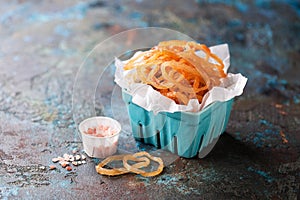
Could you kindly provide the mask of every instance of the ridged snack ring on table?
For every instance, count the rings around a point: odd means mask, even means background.
[[[115,155],[108,157],[96,166],[96,170],[99,174],[112,176],[124,174],[131,172],[129,170],[123,167],[122,168],[118,168],[108,169],[102,167],[106,166],[109,163],[116,160],[123,160],[126,155]],[[134,164],[133,167],[138,169],[139,168],[146,167],[150,164],[150,160],[146,157],[136,157],[132,158],[132,161],[138,162]]]
[[[155,176],[161,173],[163,170],[164,165],[162,159],[158,157],[155,157],[144,151],[140,152],[139,152],[132,155],[125,155],[123,159],[123,164],[126,169],[137,174],[139,174],[143,176],[148,177]],[[138,158],[146,158],[140,156],[145,156],[150,159],[157,162],[159,165],[157,169],[155,171],[147,172],[143,170],[139,169],[134,165],[129,165],[128,162],[129,160],[133,160],[133,161]]]

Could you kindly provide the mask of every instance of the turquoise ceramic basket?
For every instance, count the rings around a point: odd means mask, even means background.
[[[132,97],[123,90],[122,95],[123,99],[126,103],[130,119],[133,135],[136,139],[147,144],[151,144],[158,148],[166,149],[182,157],[189,158],[196,156],[200,151],[209,151],[213,148],[207,148],[214,145],[221,134],[225,131],[229,118],[232,106],[233,99],[225,102],[216,102],[210,105],[203,110],[197,113],[185,112],[177,112],[173,113],[165,112],[159,112],[156,116],[151,110],[150,112],[131,102]],[[209,152],[205,152],[206,155]]]

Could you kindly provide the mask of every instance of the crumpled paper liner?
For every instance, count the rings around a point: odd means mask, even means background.
[[[247,81],[247,78],[240,74],[241,73],[236,74],[228,73],[226,78],[222,78],[219,86],[214,87],[205,94],[203,98],[202,103],[200,105],[197,99],[191,99],[187,105],[182,105],[176,104],[173,100],[166,97],[162,95],[157,91],[150,86],[145,84],[139,83],[135,83],[132,75],[135,69],[129,70],[124,70],[123,68],[127,61],[122,61],[116,58],[115,59],[115,64],[116,68],[115,77],[115,82],[123,89],[132,96],[132,102],[142,107],[148,111],[153,111],[154,115],[160,112],[194,112],[198,112],[214,102],[219,101],[226,101],[231,99],[242,94]],[[228,69],[230,65],[230,58],[229,49],[227,44],[223,44],[211,47],[210,48],[211,52],[219,56],[222,60],[224,64],[224,70],[227,74]],[[135,53],[138,54],[139,52]]]

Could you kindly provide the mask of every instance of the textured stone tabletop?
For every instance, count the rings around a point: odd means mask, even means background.
[[[16,0],[0,2],[0,199],[295,199],[300,198],[300,84],[299,80],[300,66],[300,4],[296,1],[221,1],[217,0],[173,1],[85,1],[73,0],[31,1]],[[77,130],[77,124],[74,120],[74,109],[84,117],[94,115],[112,115],[120,120],[125,130],[120,137],[120,146],[140,150],[144,148],[140,143],[136,143],[131,135],[127,113],[120,96],[120,91],[113,81],[113,69],[109,69],[94,92],[95,114],[88,111],[90,99],[86,99],[89,90],[76,91],[82,98],[81,104],[74,104],[73,91],[76,80],[76,76],[84,59],[95,46],[113,35],[129,29],[147,27],[163,27],[179,31],[208,46],[225,43],[229,45],[231,56],[230,72],[243,74],[249,79],[243,95],[236,98],[227,128],[209,155],[203,159],[195,158],[187,159],[177,157],[165,167],[163,173],[156,177],[146,178],[139,175],[130,174],[114,177],[103,176],[96,173],[95,166],[100,160],[86,157],[86,164],[74,167],[70,172],[56,164],[57,169],[51,170],[52,158],[76,151],[82,155],[82,145]]]

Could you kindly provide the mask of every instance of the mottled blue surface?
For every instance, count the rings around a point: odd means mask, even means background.
[[[142,199],[220,199],[296,199],[299,194],[299,121],[300,83],[299,79],[300,45],[300,2],[292,0],[253,0],[238,1],[205,0],[171,1],[123,1],[54,1],[0,1],[0,33],[1,39],[0,60],[0,170],[1,176],[0,199],[45,199],[63,197],[67,199],[119,198]],[[52,158],[82,147],[72,116],[72,91],[77,70],[86,54],[96,45],[110,36],[129,29],[149,27],[150,26],[164,27],[180,31],[209,46],[227,42],[230,48],[231,62],[230,72],[241,73],[249,79],[243,95],[235,100],[228,127],[210,154],[204,159],[193,158],[189,159],[179,158],[165,167],[163,173],[156,177],[148,178],[132,174],[116,177],[101,176],[95,172],[95,165],[102,160],[87,158],[87,164],[67,172],[62,168],[53,171],[48,168]],[[135,141],[129,133],[122,135],[122,143],[128,148],[150,151],[155,148]],[[109,96],[113,80],[104,82],[104,93],[95,95],[95,107],[101,115],[103,106],[98,101],[99,95],[109,103]],[[128,126],[127,113],[118,113],[123,123]],[[75,105],[85,115],[89,105]],[[80,94],[84,97],[88,91],[83,89]],[[38,166],[43,166],[45,170],[40,170]],[[95,63],[94,68],[101,66]]]
[[[267,172],[253,168],[254,167],[248,167],[247,170],[251,172],[254,172],[259,175],[265,178],[265,179],[268,183],[272,183],[274,180],[274,178],[269,174],[271,173]]]

